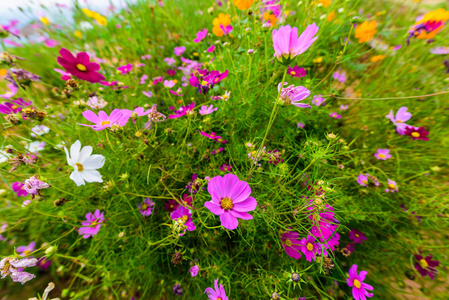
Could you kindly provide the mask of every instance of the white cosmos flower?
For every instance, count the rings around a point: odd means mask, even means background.
[[[85,181],[89,183],[92,182],[103,182],[101,174],[96,170],[104,166],[105,161],[105,157],[101,155],[91,155],[93,150],[92,146],[86,146],[81,149],[81,144],[78,139],[70,148],[70,155],[66,147],[64,149],[67,156],[67,160],[68,164],[74,168],[74,170],[69,177],[75,182],[77,186],[85,185]]]

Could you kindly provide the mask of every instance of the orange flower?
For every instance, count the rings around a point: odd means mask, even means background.
[[[233,0],[234,5],[236,5],[238,9],[242,10],[246,10],[249,9],[254,2],[254,0]]]
[[[220,13],[217,18],[216,18],[212,21],[214,26],[212,31],[216,36],[220,37],[224,35],[229,33],[232,29],[231,25],[230,27],[231,21],[230,16],[227,14]],[[223,31],[223,27],[227,31],[225,32]]]
[[[270,21],[271,27],[274,27],[277,21],[277,20],[276,16],[269,11],[267,11],[263,13],[263,17],[266,21]]]
[[[371,62],[376,62],[382,60],[386,58],[386,55],[375,55],[377,56],[373,56],[371,59]]]
[[[323,7],[329,7],[331,5],[332,1],[333,0],[319,0],[319,3],[321,3]]]
[[[362,43],[370,41],[373,37],[376,32],[378,32],[374,29],[377,27],[377,22],[374,20],[370,22],[366,21],[356,27],[355,33],[355,37],[359,39],[359,43]]]
[[[329,13],[327,17],[327,21],[330,22],[335,19],[336,15],[335,11],[333,11]]]
[[[416,38],[421,39],[431,39],[435,37],[437,33],[441,31],[442,30],[444,26],[444,22],[448,21],[449,19],[449,12],[442,8],[433,11],[425,14],[422,19],[415,23],[414,27],[415,27],[421,24],[432,24],[436,25],[441,24],[428,33],[426,30],[422,30],[418,32],[415,32]]]

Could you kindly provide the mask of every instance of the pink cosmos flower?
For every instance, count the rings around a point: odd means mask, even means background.
[[[185,52],[186,48],[185,46],[180,46],[182,47],[175,47],[174,49],[174,53],[176,56],[180,56],[181,55]]]
[[[176,83],[176,81],[174,80],[164,80],[164,87],[167,88],[172,88]]]
[[[130,114],[119,109],[114,109],[109,116],[103,111],[99,111],[98,116],[93,112],[89,110],[87,110],[82,113],[85,118],[89,121],[96,124],[94,125],[79,124],[79,125],[86,126],[90,127],[97,131],[100,131],[106,128],[110,128],[114,125],[125,126],[128,121],[130,117]]]
[[[335,112],[334,112],[330,114],[329,115],[329,116],[336,119],[340,119],[341,117],[341,115],[340,115]]]
[[[227,140],[222,139],[222,137],[217,135],[213,132],[210,133],[212,134],[209,134],[205,132],[201,131],[200,134],[208,138],[212,139],[217,142],[224,144],[228,143],[227,142]]]
[[[341,73],[337,71],[337,72],[334,73],[333,76],[334,79],[340,82],[346,82],[347,79],[346,72],[341,72]]]
[[[344,111],[348,109],[348,105],[341,105],[340,107],[340,111]]]
[[[198,275],[199,271],[199,266],[197,265],[195,265],[191,267],[190,272],[190,273],[192,277],[196,277]]]
[[[252,197],[250,197],[251,189],[248,183],[239,180],[238,176],[231,174],[227,174],[223,177],[217,176],[210,180],[208,186],[208,190],[213,200],[205,202],[205,206],[213,213],[220,216],[220,220],[223,227],[230,230],[235,230],[238,226],[238,218],[245,220],[253,219],[253,216],[247,213],[249,211],[253,211],[257,206],[257,201]]]
[[[145,84],[146,80],[148,79],[148,75],[144,74],[140,79],[139,83],[140,85]]]
[[[9,99],[16,95],[16,94],[18,90],[18,86],[17,86],[14,84],[8,84],[7,86],[9,90],[9,91],[4,94],[0,95],[0,97],[5,99]]]
[[[207,50],[208,53],[212,53],[215,49],[215,45],[211,45]]]
[[[311,232],[313,236],[327,240],[334,232],[337,229],[339,222],[335,217],[334,208],[328,204],[324,204],[324,208],[317,209],[319,208],[314,204],[315,202],[313,198],[308,201],[312,204],[306,208],[309,212],[308,218],[310,219],[312,223]]]
[[[217,278],[214,282],[214,289],[213,289],[209,287],[206,289],[204,293],[208,294],[209,300],[228,300],[228,298],[226,295],[226,293],[222,284],[218,287],[218,283],[219,279]]]
[[[373,287],[363,282],[365,279],[368,272],[366,271],[361,271],[360,274],[357,274],[357,265],[352,265],[352,266],[349,271],[349,278],[347,279],[347,283],[349,287],[352,287],[353,298],[356,300],[366,300],[366,297],[372,297],[373,295],[366,290],[368,290],[372,291]]]
[[[176,92],[172,90],[169,90],[170,93],[176,96],[181,97],[183,96],[182,91],[181,87],[180,89],[179,87]]]
[[[304,128],[305,126],[305,124],[301,122],[298,122],[297,124],[298,128]]]
[[[109,102],[104,101],[101,97],[99,100],[97,96],[93,96],[88,99],[87,104],[90,108],[95,109],[101,109],[105,107],[108,103]]]
[[[181,206],[180,204],[170,215],[171,219],[181,223],[184,227],[184,233],[180,233],[180,237],[181,236],[187,231],[185,230],[192,231],[196,229],[196,227],[191,217],[192,215],[187,207]]]
[[[223,164],[219,169],[224,172],[231,172],[232,168],[232,165]]]
[[[275,51],[274,56],[281,62],[287,64],[291,62],[296,56],[301,54],[307,50],[318,37],[313,37],[318,31],[319,27],[315,24],[308,25],[305,31],[298,37],[298,28],[294,27],[292,29],[290,25],[285,26],[281,26],[278,30],[274,29],[272,33],[273,41],[273,47]]]
[[[35,250],[36,243],[33,241],[28,245],[24,246],[20,246],[16,248],[16,252],[21,256],[27,256],[27,255]]]
[[[387,118],[397,126],[396,130],[400,135],[404,135],[405,131],[405,127],[408,126],[405,122],[409,120],[412,116],[412,114],[408,112],[407,111],[407,107],[401,107],[397,112],[395,116],[392,109],[389,114],[385,117]]]
[[[319,248],[319,244],[315,242],[315,237],[309,234],[307,238],[308,239],[304,238],[301,240],[301,250],[304,254],[306,256],[306,260],[310,262],[311,262],[311,259],[315,260],[315,258]]]
[[[367,172],[365,175],[361,174],[357,177],[357,182],[362,186],[367,186],[368,182],[368,179],[369,175]]]
[[[101,211],[97,209],[94,213],[95,214],[89,213],[86,214],[86,220],[81,223],[83,227],[82,227],[78,230],[79,234],[83,236],[86,239],[97,234],[98,234],[99,231],[105,220],[104,217],[104,212],[99,212]]]
[[[205,106],[201,106],[201,110],[200,108],[199,113],[202,115],[207,115],[212,113],[217,110],[218,110],[218,108],[214,108],[212,104],[209,107]]]
[[[106,81],[101,81],[99,82],[101,85],[108,86],[114,86],[118,84],[118,81],[114,81],[110,82]]]
[[[363,241],[367,240],[367,239],[364,233],[356,229],[352,229],[349,233],[349,239],[353,241],[354,243],[358,244],[362,244],[363,242]]]
[[[129,63],[128,64],[118,67],[117,68],[117,69],[120,73],[122,75],[129,73],[133,68],[133,65]]]
[[[192,102],[192,103],[186,106],[182,106],[178,109],[180,110],[175,111],[175,114],[171,115],[169,115],[169,119],[172,119],[181,117],[187,114],[191,115],[195,112],[193,110],[195,107],[195,102]]]
[[[10,102],[6,102],[2,104],[0,104],[0,113],[5,114],[14,114],[20,112],[25,107],[31,106],[32,102],[32,101],[27,102],[22,99],[23,98],[18,98],[17,100],[13,100]]]
[[[306,76],[307,72],[304,68],[300,68],[299,66],[294,66],[292,69],[289,65],[287,72],[287,74],[292,75],[290,76],[301,78]]]
[[[11,187],[15,193],[16,193],[18,197],[24,197],[28,196],[28,192],[24,189],[23,188],[24,184],[21,182],[15,182],[11,184]]]
[[[62,57],[57,58],[58,63],[69,73],[74,76],[78,78],[89,82],[94,83],[104,80],[105,78],[103,75],[97,72],[100,68],[99,64],[91,62],[89,56],[86,52],[78,52],[75,58],[70,51],[64,48],[63,48],[58,52]]]
[[[312,103],[317,106],[324,106],[326,105],[325,100],[322,96],[323,95],[314,95],[313,98]]]
[[[339,244],[340,236],[338,233],[334,233],[332,237],[327,241],[321,238],[321,240],[320,238],[321,244],[318,244],[318,252],[322,252],[323,255],[329,255],[327,250],[330,250],[331,252],[335,251],[336,248]]]
[[[288,86],[281,89],[281,87],[282,81],[278,86],[278,91],[280,91],[280,97],[279,101],[284,105],[288,105],[291,104],[301,108],[310,108],[311,106],[307,104],[303,103],[298,103],[301,101],[305,99],[310,96],[311,92],[309,90],[302,86],[298,86],[296,87],[293,85]],[[284,82],[284,86],[285,85],[289,84],[286,82]]]
[[[151,55],[149,54],[148,55],[144,55],[140,57],[142,58],[140,59],[145,60],[151,59]]]
[[[148,216],[152,214],[154,205],[155,205],[155,202],[151,201],[150,198],[145,198],[143,202],[138,205],[139,210],[143,216],[147,217]]]
[[[398,192],[398,190],[397,183],[394,181],[390,179],[388,179],[387,188],[386,190],[385,188],[385,191],[386,193],[391,192],[391,193]]]
[[[426,276],[427,275],[432,279],[434,279],[434,275],[438,274],[437,273],[436,267],[440,266],[440,262],[436,260],[432,260],[433,257],[432,254],[429,255],[424,258],[421,254],[421,250],[419,255],[414,255],[414,258],[418,261],[414,263],[414,265],[415,269],[419,272],[422,277]]]
[[[142,92],[146,97],[150,97],[149,98],[153,96],[153,93],[150,91],[144,91]]]
[[[375,157],[380,160],[386,160],[390,158],[391,158],[391,154],[389,154],[390,150],[388,149],[377,149],[377,153],[374,154]]]
[[[176,63],[176,60],[174,58],[170,58],[168,57],[163,59],[164,61],[165,62],[170,66]]]
[[[281,245],[284,249],[287,255],[295,259],[299,259],[302,257],[300,252],[301,252],[302,243],[299,239],[299,232],[287,231],[281,235]]]
[[[196,37],[193,41],[196,43],[198,43],[202,41],[207,35],[208,30],[207,29],[203,29],[198,32],[197,31]]]
[[[441,55],[448,54],[449,54],[449,47],[437,47],[430,49],[430,53],[435,54]]]

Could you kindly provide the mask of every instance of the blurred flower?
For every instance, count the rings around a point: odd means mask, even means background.
[[[74,33],[75,36],[81,39],[83,38],[83,35],[81,31],[77,30],[75,30]]]
[[[386,193],[391,192],[391,193],[398,192],[398,188],[396,182],[389,179],[388,178],[387,189],[385,189],[385,191]]]
[[[357,177],[357,181],[360,185],[365,186],[367,186],[368,182],[368,178],[369,174],[366,173],[365,175],[361,174]]]
[[[44,125],[35,125],[31,130],[31,137],[36,137],[37,135],[40,136],[49,132],[50,132],[50,128],[49,128]]]
[[[203,29],[199,31],[198,31],[196,35],[196,37],[193,41],[196,43],[198,43],[202,41],[207,35],[208,30],[207,29]]]
[[[90,212],[86,214],[86,220],[81,223],[82,226],[80,227],[78,231],[80,235],[81,235],[86,239],[97,234],[98,234],[99,231],[105,220],[104,217],[104,212],[100,212],[100,210],[96,209],[98,210],[95,210],[94,214],[90,213]]]
[[[333,78],[340,82],[346,82],[347,80],[346,72],[336,72],[333,74]]]
[[[407,40],[407,44],[409,44],[411,38],[415,37],[419,39],[433,39],[436,35],[439,32],[445,27],[444,23],[449,20],[449,12],[442,8],[437,9],[437,10],[427,13],[418,20],[409,31],[409,36]]]
[[[133,65],[129,63],[128,64],[118,67],[117,68],[117,69],[120,73],[122,75],[129,73],[133,68]]]
[[[169,201],[168,199],[164,206],[164,210],[165,209],[169,212],[173,212],[179,205],[179,203],[175,200],[174,199],[170,199]]]
[[[0,95],[0,97],[5,99],[9,99],[16,95],[16,94],[18,90],[18,86],[17,86],[14,84],[7,84],[9,91],[4,94]]]
[[[232,165],[223,164],[219,169],[224,172],[231,172],[232,168]]]
[[[329,7],[331,5],[332,1],[333,0],[318,0],[319,3],[322,4],[323,7]]]
[[[297,66],[294,66],[292,69],[289,65],[287,72],[287,74],[291,75],[291,76],[300,78],[301,77],[305,77],[307,73],[307,71],[303,68],[301,68]]]
[[[371,21],[366,21],[356,27],[355,32],[355,37],[359,39],[359,43],[363,43],[372,40],[373,37],[376,32],[377,23],[375,19]]]
[[[97,72],[100,68],[99,64],[91,62],[89,56],[86,52],[81,52],[77,53],[76,58],[71,54],[72,53],[63,47],[59,52],[62,57],[57,58],[58,63],[68,72],[79,79],[89,81],[87,82],[95,83],[105,79],[103,75]]]
[[[429,132],[424,129],[426,128],[422,127],[413,127],[407,126],[406,128],[405,126],[405,130],[404,134],[411,137],[414,140],[420,140],[427,141],[429,140],[428,136]]]
[[[14,282],[19,282],[23,285],[26,282],[36,277],[32,274],[22,270],[27,267],[32,267],[37,264],[38,260],[34,258],[27,258],[19,259],[11,257],[6,257],[1,260],[0,263],[1,277],[3,280],[6,276],[10,276]]]
[[[421,254],[421,253],[418,255],[414,254],[414,258],[418,261],[414,263],[414,265],[415,269],[419,272],[422,277],[424,277],[427,275],[432,279],[434,279],[434,275],[438,274],[437,273],[436,267],[440,266],[440,262],[436,260],[432,260],[433,257],[432,254],[429,255],[424,258]]]
[[[194,113],[193,109],[195,108],[195,102],[192,102],[192,103],[186,106],[181,106],[178,111],[177,109],[175,112],[175,114],[171,115],[169,115],[169,119],[172,119],[181,117],[187,114],[189,114],[189,115]]]
[[[213,113],[213,112],[218,110],[218,108],[214,108],[212,104],[209,107],[205,106],[201,106],[201,110],[198,112],[202,115],[207,115]]]
[[[251,189],[248,183],[239,180],[238,176],[231,174],[226,174],[224,177],[218,176],[211,179],[208,185],[208,190],[212,198],[212,201],[207,201],[204,205],[213,213],[220,216],[220,220],[223,227],[229,230],[235,230],[238,226],[238,218],[245,220],[253,219],[253,216],[247,213],[248,211],[252,211],[256,209],[257,203],[256,199],[250,197]]]
[[[325,100],[322,96],[323,95],[314,95],[313,98],[312,103],[317,106],[324,106],[326,105]]]
[[[23,188],[24,186],[24,184],[23,183],[18,181],[11,184],[11,187],[15,193],[16,193],[18,197],[24,197],[28,196],[28,192]]]
[[[181,55],[185,52],[186,48],[185,46],[180,46],[182,47],[175,47],[174,49],[174,53],[176,56],[180,56]]]
[[[215,49],[215,45],[211,45],[207,50],[207,52],[212,53]]]
[[[390,158],[391,158],[391,154],[389,154],[390,150],[388,149],[377,149],[377,153],[374,154],[375,157],[380,160],[386,160]]]
[[[221,37],[221,36],[229,34],[233,29],[233,27],[229,24],[231,24],[231,20],[229,15],[227,14],[219,13],[218,18],[213,19],[213,26],[214,24],[213,30],[212,30],[215,35]]]
[[[32,252],[34,251],[36,243],[34,241],[29,244],[30,245],[24,246],[20,246],[16,248],[16,252],[21,256],[26,256]]]
[[[138,205],[139,210],[143,216],[147,217],[148,216],[152,214],[154,205],[155,205],[155,202],[151,201],[151,199],[149,198],[145,198],[143,202]]]
[[[367,240],[365,234],[360,231],[356,229],[351,229],[353,230],[349,231],[349,239],[353,241],[354,243],[358,244],[362,244],[363,242],[363,241]]]
[[[170,57],[167,57],[163,59],[164,61],[165,62],[170,66],[176,63],[176,60],[175,59]]]
[[[305,127],[305,124],[301,122],[298,122],[297,125],[298,127],[303,128]]]
[[[151,91],[143,91],[142,93],[146,96],[150,98],[151,96],[152,98],[153,94]]]
[[[210,288],[211,287],[206,288],[206,289],[204,293],[208,294],[209,300],[228,300],[228,298],[226,295],[226,293],[222,284],[220,282],[220,286],[218,288],[218,283],[219,279],[217,278],[214,282],[214,289]]]
[[[102,109],[109,103],[105,101],[101,98],[99,100],[97,96],[93,96],[88,99],[87,104],[90,108],[95,109]]]
[[[341,105],[340,107],[340,111],[344,111],[348,109],[348,105]]]
[[[336,119],[340,119],[341,117],[342,116],[336,113],[337,112],[333,112],[329,114],[329,116]]]
[[[22,109],[26,107],[31,106],[32,102],[32,101],[27,102],[22,99],[23,98],[18,98],[17,100],[13,100],[10,102],[5,102],[2,104],[0,104],[0,113],[5,114],[14,114],[22,111]]]
[[[401,135],[405,134],[405,129],[408,125],[405,122],[409,120],[412,116],[412,114],[408,112],[407,111],[407,107],[401,107],[397,112],[395,116],[392,109],[390,112],[386,117],[387,118],[396,125],[396,131]]]
[[[180,284],[178,283],[176,283],[173,288],[174,290],[174,294],[178,296],[183,296],[183,292]]]
[[[233,2],[236,7],[241,10],[245,10],[249,9],[254,2],[254,0],[233,0]]]
[[[377,62],[382,60],[386,58],[386,55],[378,55],[371,57],[370,61],[373,62]]]
[[[441,55],[448,54],[449,54],[449,47],[437,47],[430,49],[430,53],[435,54]]]
[[[196,277],[198,275],[199,271],[199,266],[197,265],[195,265],[191,267],[190,272],[190,273],[192,277]]]
[[[89,183],[94,182],[103,182],[101,174],[96,170],[103,167],[105,162],[105,157],[102,155],[91,155],[93,150],[92,146],[86,146],[81,149],[81,144],[78,139],[70,148],[70,155],[66,147],[64,148],[67,157],[67,161],[70,166],[74,168],[74,170],[69,177],[75,182],[77,186],[85,185],[85,181]]]
[[[368,290],[372,291],[373,287],[363,282],[368,272],[366,271],[361,271],[360,274],[357,274],[357,265],[352,265],[352,266],[349,271],[349,278],[347,279],[347,283],[349,287],[352,287],[352,293],[355,300],[365,300],[367,296],[368,297],[372,297],[373,295],[366,290]]]
[[[175,85],[177,81],[175,80],[164,80],[164,87],[167,88],[171,88]]]

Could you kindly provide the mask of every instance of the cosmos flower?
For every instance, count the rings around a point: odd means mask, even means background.
[[[23,188],[24,186],[25,185],[21,182],[15,182],[11,184],[11,187],[15,193],[16,193],[18,197],[24,197],[28,196],[28,192]]]
[[[87,104],[90,108],[95,109],[102,109],[109,103],[103,100],[105,99],[101,98],[100,99],[96,96],[92,96],[94,97],[89,97]]]
[[[430,49],[430,53],[440,55],[449,54],[449,47],[437,47]]]
[[[58,52],[62,57],[57,58],[58,63],[69,73],[74,76],[78,78],[89,82],[94,83],[104,80],[105,78],[103,75],[97,72],[100,68],[99,64],[91,62],[89,56],[86,52],[78,52],[75,58],[70,51],[64,48],[63,48]]]
[[[312,103],[316,106],[324,106],[326,105],[325,100],[322,96],[323,95],[314,95],[313,98]]]
[[[83,227],[80,227],[78,231],[80,235],[81,235],[86,239],[97,234],[98,234],[99,231],[105,220],[104,217],[104,212],[99,212],[101,211],[97,209],[94,213],[95,214],[89,213],[86,214],[86,220],[81,223]]]
[[[245,10],[249,9],[254,2],[254,0],[233,0],[233,2],[236,7],[241,10]]]
[[[181,106],[178,111],[177,109],[175,112],[175,114],[169,115],[169,119],[172,119],[181,117],[187,114],[192,115],[193,115],[195,106],[195,102],[192,102],[192,103],[186,106]]]
[[[341,73],[337,71],[337,72],[334,73],[333,76],[334,79],[340,82],[346,82],[347,79],[346,72],[341,72]]]
[[[323,208],[321,203],[318,204],[317,200],[310,199],[308,203],[312,205],[307,206],[309,220],[311,220],[312,226],[310,231],[313,236],[327,240],[334,232],[338,227],[339,221],[335,217],[334,208],[328,204],[325,204]]]
[[[342,111],[344,111],[348,109],[348,105],[340,105],[340,106],[339,110]]]
[[[147,217],[148,216],[152,214],[154,205],[155,205],[155,202],[151,201],[151,199],[149,198],[145,198],[143,202],[138,205],[139,210],[143,216]]]
[[[164,80],[164,87],[167,88],[171,88],[176,84],[176,80]]]
[[[364,176],[364,174],[360,174],[357,178],[357,182],[361,185],[363,186],[367,186],[368,182],[368,176],[370,175],[366,173]]]
[[[224,172],[231,172],[232,168],[232,165],[223,164],[219,169]]]
[[[125,112],[120,109],[114,109],[109,116],[103,111],[99,111],[98,116],[93,112],[89,110],[84,111],[82,114],[89,122],[95,123],[94,125],[80,124],[79,125],[90,127],[96,131],[100,131],[106,128],[109,128],[115,125],[121,126],[125,126],[129,119],[131,115],[129,113]]]
[[[24,187],[25,191],[34,196],[35,195],[40,195],[40,190],[43,189],[48,188],[51,186],[50,185],[40,180],[36,174],[28,179],[27,178],[24,182]]]
[[[417,261],[414,264],[415,269],[419,272],[422,277],[423,277],[427,275],[432,279],[434,279],[434,275],[438,274],[437,273],[436,267],[440,266],[440,262],[436,260],[432,260],[433,257],[432,254],[429,255],[424,258],[421,254],[415,254],[414,257]]]
[[[299,102],[310,96],[311,92],[309,90],[302,86],[297,86],[291,85],[287,87],[282,88],[282,91],[281,88],[282,81],[278,86],[278,90],[280,93],[279,102],[283,105],[289,105],[291,104],[298,107],[303,108],[308,108],[312,107],[308,104],[302,103]],[[286,82],[284,82],[284,86],[285,85],[289,84]]]
[[[7,257],[0,260],[1,279],[3,279],[9,275],[14,282],[19,282],[23,285],[26,282],[36,277],[32,274],[22,270],[27,267],[32,267],[36,265],[38,261],[36,258],[27,258],[19,259],[11,257]]]
[[[196,227],[192,219],[192,215],[188,208],[180,205],[170,214],[170,218],[175,221],[184,228],[184,233],[180,233],[181,237],[186,231],[192,231],[196,229]]]
[[[228,298],[226,295],[226,293],[222,284],[220,283],[219,287],[218,288],[218,283],[219,279],[217,278],[214,282],[214,289],[213,289],[210,287],[206,288],[206,289],[204,293],[208,294],[209,300],[228,300]]]
[[[215,49],[215,45],[211,45],[207,50],[208,53],[212,53]]]
[[[366,297],[372,297],[373,295],[366,290],[368,290],[372,291],[373,287],[363,282],[365,279],[368,272],[366,271],[361,271],[360,274],[357,274],[357,265],[352,265],[352,266],[349,271],[349,278],[347,279],[347,283],[349,287],[352,287],[352,291],[353,297],[356,300],[366,300]]]
[[[25,256],[24,257],[31,253],[35,250],[36,243],[33,241],[28,245],[24,246],[20,246],[16,248],[16,252],[21,256]]]
[[[110,82],[106,81],[100,81],[99,84],[106,86],[114,86],[118,84],[118,81],[114,81]]]
[[[231,174],[226,174],[224,177],[216,176],[209,181],[208,187],[208,191],[212,197],[212,201],[207,201],[204,205],[213,213],[220,216],[220,220],[223,227],[230,230],[235,230],[238,226],[238,218],[245,220],[253,219],[253,216],[247,213],[249,211],[253,211],[257,206],[257,201],[252,197],[250,197],[251,189],[248,183],[239,180],[238,176]]]
[[[92,182],[103,182],[101,174],[96,170],[102,168],[105,162],[105,157],[102,155],[91,155],[93,150],[92,146],[86,146],[81,149],[81,144],[78,139],[70,148],[70,154],[66,147],[64,149],[66,153],[67,159],[68,164],[74,168],[74,170],[69,177],[74,181],[77,186],[85,185],[85,182],[91,183]]]
[[[14,114],[22,111],[23,108],[27,107],[32,105],[32,101],[27,102],[22,99],[23,98],[18,98],[17,100],[13,100],[10,102],[6,102],[2,104],[0,104],[0,113],[5,114]]]
[[[449,20],[449,12],[442,8],[440,8],[435,11],[429,12],[420,18],[418,20],[409,31],[409,36],[407,40],[407,44],[409,45],[410,39],[414,37],[418,39],[433,39],[439,31],[440,31],[444,28],[445,24],[443,24]]]
[[[40,136],[49,132],[50,132],[50,128],[49,128],[44,125],[35,125],[31,130],[31,137],[33,137]]]
[[[168,199],[164,206],[164,209],[168,211],[168,212],[172,212],[176,209],[177,209],[180,204],[175,200],[174,199],[170,199],[169,201]]]
[[[391,193],[398,192],[398,188],[396,182],[390,179],[388,179],[387,188],[386,190],[385,188],[385,191],[386,193],[391,192]]]
[[[180,56],[181,55],[185,52],[186,48],[185,46],[180,46],[182,47],[175,47],[174,49],[174,53],[176,56]]]
[[[307,261],[311,262],[312,257],[314,261],[319,248],[319,244],[315,242],[315,237],[311,235],[308,235],[308,237],[301,240],[301,250],[304,254],[306,258]]]
[[[212,104],[209,107],[205,106],[201,106],[201,108],[199,112],[202,115],[207,115],[212,113],[217,110],[218,110],[218,108],[214,108]]]
[[[192,277],[196,277],[198,275],[199,271],[199,266],[197,265],[195,265],[191,267],[190,272],[190,273]]]
[[[153,95],[154,94],[150,91],[143,91],[142,93],[147,97],[151,98]]]
[[[287,74],[292,75],[290,76],[301,78],[306,76],[307,72],[304,68],[301,68],[297,66],[294,66],[292,69],[289,65],[287,72]]]
[[[229,34],[233,29],[233,27],[229,24],[231,24],[231,20],[229,15],[227,14],[219,13],[218,17],[213,20],[213,26],[214,24],[213,30],[212,30],[215,35],[219,37]]]
[[[429,140],[428,136],[429,132],[424,129],[426,128],[422,127],[416,127],[406,126],[405,129],[404,134],[411,137],[414,140],[420,140],[427,141]]]
[[[333,112],[329,114],[329,116],[336,119],[340,119],[341,117],[342,116],[336,113],[338,112]]]
[[[281,245],[287,255],[295,259],[300,259],[301,257],[301,249],[302,245],[300,240],[299,239],[299,233],[291,231],[287,231],[282,234],[281,239]]]
[[[198,31],[196,35],[196,37],[193,41],[196,43],[200,43],[207,35],[208,30],[207,29],[203,29],[199,31]]]
[[[117,69],[121,75],[127,74],[128,73],[133,69],[133,65],[129,63],[128,64],[118,67],[117,68]]]
[[[380,160],[386,160],[390,158],[391,158],[391,154],[389,154],[390,150],[388,149],[377,149],[377,153],[374,154],[375,157]]]
[[[175,295],[179,296],[183,296],[183,291],[181,285],[178,283],[176,283],[173,288],[174,292]]]
[[[273,47],[275,51],[274,55],[278,60],[284,64],[288,64],[297,56],[303,53],[315,42],[318,37],[314,37],[319,30],[318,26],[314,23],[315,24],[308,25],[305,31],[298,37],[298,28],[294,27],[292,29],[290,25],[285,26],[281,26],[278,30],[274,29],[272,34],[273,42]]]
[[[371,21],[366,21],[356,27],[355,32],[355,37],[359,39],[359,43],[363,43],[372,40],[373,37],[376,32],[377,23],[375,19]]]
[[[164,61],[165,62],[170,66],[176,63],[176,60],[173,58],[168,57],[163,59]]]
[[[18,90],[18,86],[17,86],[14,84],[7,84],[7,86],[9,90],[4,94],[0,95],[0,97],[5,99],[9,99],[15,96]]]
[[[354,243],[358,244],[362,244],[363,242],[363,241],[367,240],[367,239],[364,233],[356,229],[351,229],[353,230],[349,231],[349,239],[353,241]]]

